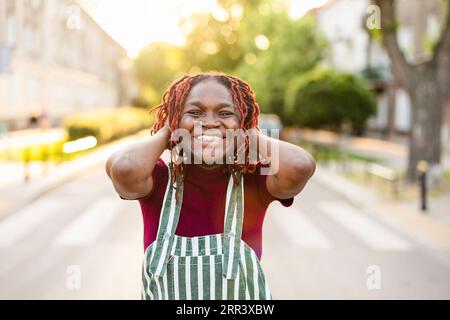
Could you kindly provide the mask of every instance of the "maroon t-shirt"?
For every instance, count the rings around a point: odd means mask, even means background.
[[[224,173],[221,167],[213,169],[205,169],[198,165],[186,164],[184,170],[185,176],[182,207],[176,232],[178,236],[193,237],[222,233],[224,228],[224,219],[226,194],[230,173]],[[272,201],[278,200],[286,207],[292,206],[293,198],[283,200],[274,198],[268,191],[266,185],[266,175],[261,175],[259,166],[254,174],[248,173],[244,176],[244,218],[242,238],[255,252],[260,260],[262,252],[262,230],[263,222],[267,208]],[[152,190],[147,196],[138,199],[142,210],[144,230],[144,248],[148,247],[156,238],[162,204],[168,180],[168,167],[160,158],[152,172],[153,184]]]

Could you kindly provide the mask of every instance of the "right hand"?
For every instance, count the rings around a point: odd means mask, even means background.
[[[169,119],[168,116],[164,124],[164,125],[161,129],[161,131],[164,131],[167,135],[167,142],[166,149],[168,149],[170,145],[170,141],[172,136],[172,129],[171,131],[169,123]]]

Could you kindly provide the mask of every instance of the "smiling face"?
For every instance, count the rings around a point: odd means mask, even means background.
[[[234,105],[232,97],[227,87],[213,79],[207,79],[195,85],[191,90],[186,100],[180,121],[179,128],[186,130],[190,133],[191,140],[189,144],[184,144],[185,151],[189,154],[192,153],[194,160],[198,163],[200,162],[208,164],[215,163],[214,159],[221,159],[233,148],[233,144],[227,144],[225,139],[227,130],[240,128],[240,114]]]

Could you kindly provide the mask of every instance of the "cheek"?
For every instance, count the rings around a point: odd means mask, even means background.
[[[240,128],[240,122],[238,118],[236,117],[231,117],[233,118],[226,119],[224,122],[225,127],[228,129],[236,129]]]
[[[183,117],[180,119],[179,128],[186,129],[186,130],[191,131],[193,129],[194,125],[194,120],[191,118],[187,117]]]

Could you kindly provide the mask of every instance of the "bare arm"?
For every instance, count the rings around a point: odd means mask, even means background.
[[[293,144],[268,137],[260,132],[258,132],[258,138],[259,152],[263,157],[271,160],[270,174],[267,178],[266,183],[269,193],[273,196],[280,199],[287,199],[295,196],[302,190],[315,171],[316,165],[314,158],[306,151],[302,148]]]
[[[163,128],[143,142],[133,144],[112,154],[107,161],[105,166],[106,172],[111,180],[115,189],[120,196],[127,199],[136,199],[145,196],[151,192],[153,186],[152,173],[157,161],[167,146],[170,135],[170,131],[168,127]]]

